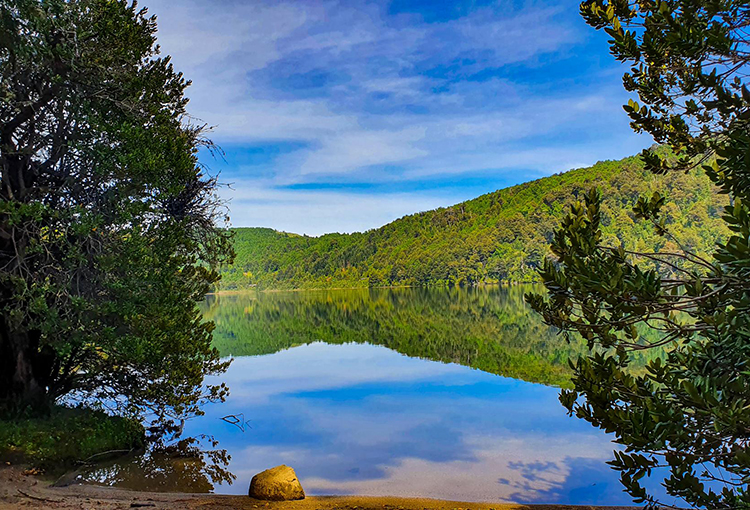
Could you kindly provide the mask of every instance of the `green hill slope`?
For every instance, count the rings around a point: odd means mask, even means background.
[[[656,176],[644,170],[638,156],[622,160],[601,162],[592,167],[574,170],[504,189],[446,208],[406,216],[380,228],[361,233],[328,235],[313,237],[284,233],[264,228],[235,228],[236,263],[224,271],[222,289],[231,289],[255,286],[262,288],[307,288],[405,285],[467,284],[535,281],[537,267],[547,253],[552,234],[568,205],[594,186],[599,187],[604,197],[603,212],[607,242],[643,251],[670,248],[668,240],[657,235],[650,226],[633,222],[631,209],[640,194],[659,191],[668,197],[665,212],[670,229],[682,244],[704,254],[728,233],[719,215],[727,198],[716,194],[710,181],[700,172]]]

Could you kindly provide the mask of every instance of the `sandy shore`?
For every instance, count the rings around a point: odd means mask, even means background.
[[[288,502],[268,502],[256,500],[243,496],[229,496],[198,494],[154,493],[131,491],[91,486],[50,487],[50,481],[25,473],[20,466],[3,466],[0,470],[0,510],[31,509],[68,509],[85,510],[96,509],[107,510],[140,508],[177,510],[188,509],[224,510],[235,509],[274,510],[523,510],[562,510],[606,508],[612,510],[624,507],[590,507],[555,505],[521,505],[460,502],[412,498],[346,496],[320,497],[309,497],[302,501]]]

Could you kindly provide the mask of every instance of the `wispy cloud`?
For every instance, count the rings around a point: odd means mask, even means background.
[[[465,501],[547,502],[566,504],[628,504],[614,473],[605,463],[615,446],[609,436],[567,416],[557,402],[557,389],[496,376],[453,364],[444,364],[410,358],[378,346],[350,344],[332,345],[313,343],[265,357],[237,357],[222,379],[234,389],[225,404],[205,406],[206,415],[187,423],[185,434],[214,434],[233,457],[229,469],[243,482],[264,468],[283,463],[293,466],[308,494],[354,494],[431,497]],[[253,428],[244,432],[218,419],[230,413],[243,413]],[[245,487],[220,486],[216,491],[240,493]]]
[[[253,218],[256,225],[270,225],[279,230],[311,235],[319,235],[329,232],[347,233],[367,230],[386,223],[405,215],[438,207],[444,204],[445,197],[416,192],[404,192],[377,194],[356,193],[347,191],[282,189],[257,182],[237,181],[226,197],[232,199],[232,211],[235,218]]]
[[[616,66],[606,53],[606,43],[581,22],[574,6],[547,0],[524,2],[499,1],[477,8],[473,2],[434,2],[421,9],[402,2],[331,2],[203,0],[151,0],[147,5],[159,17],[159,42],[194,83],[189,91],[191,114],[215,127],[212,137],[227,148],[229,163],[205,161],[228,180],[240,183],[230,211],[235,225],[259,225],[317,233],[372,227],[423,206],[446,205],[460,197],[447,191],[423,196],[431,181],[448,174],[457,180],[494,171],[506,175],[508,184],[568,168],[556,166],[592,163],[603,154],[614,158],[633,152],[647,143],[631,134],[619,106],[624,99]],[[295,184],[356,184],[387,181],[414,182],[414,191],[405,201],[403,192],[366,196],[339,191],[317,194],[323,201],[288,186]],[[232,165],[244,152],[277,151],[274,145],[295,148],[253,166]],[[382,203],[383,214],[373,214],[362,202]],[[298,197],[292,210],[284,200],[273,201],[278,195]],[[265,198],[263,203],[240,198],[242,193]],[[443,179],[432,187],[451,186]],[[414,204],[411,210],[400,207],[406,202]],[[324,209],[338,203],[335,212]]]

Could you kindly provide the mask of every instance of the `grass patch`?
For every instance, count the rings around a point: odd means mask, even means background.
[[[53,408],[49,416],[37,418],[0,419],[0,458],[4,461],[23,462],[50,471],[67,468],[100,453],[118,450],[129,450],[143,446],[145,433],[142,425],[134,420],[108,415],[104,412],[83,408],[71,408],[60,406]]]

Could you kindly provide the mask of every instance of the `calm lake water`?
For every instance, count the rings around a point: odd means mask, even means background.
[[[237,478],[229,485],[226,473],[203,458],[192,461],[139,457],[105,465],[81,475],[82,480],[135,488],[245,494],[252,475],[282,462],[294,467],[307,494],[347,494],[417,496],[458,500],[617,505],[631,503],[607,464],[615,447],[608,436],[580,420],[568,417],[557,399],[558,390],[568,382],[567,360],[583,351],[582,345],[569,345],[551,331],[524,305],[523,294],[530,288],[493,288],[471,289],[393,289],[241,294],[209,297],[204,306],[206,316],[216,322],[215,343],[224,355],[235,358],[227,373],[220,378],[230,386],[231,394],[226,403],[206,406],[204,416],[186,422],[184,436],[212,435],[232,457],[225,469]]]

